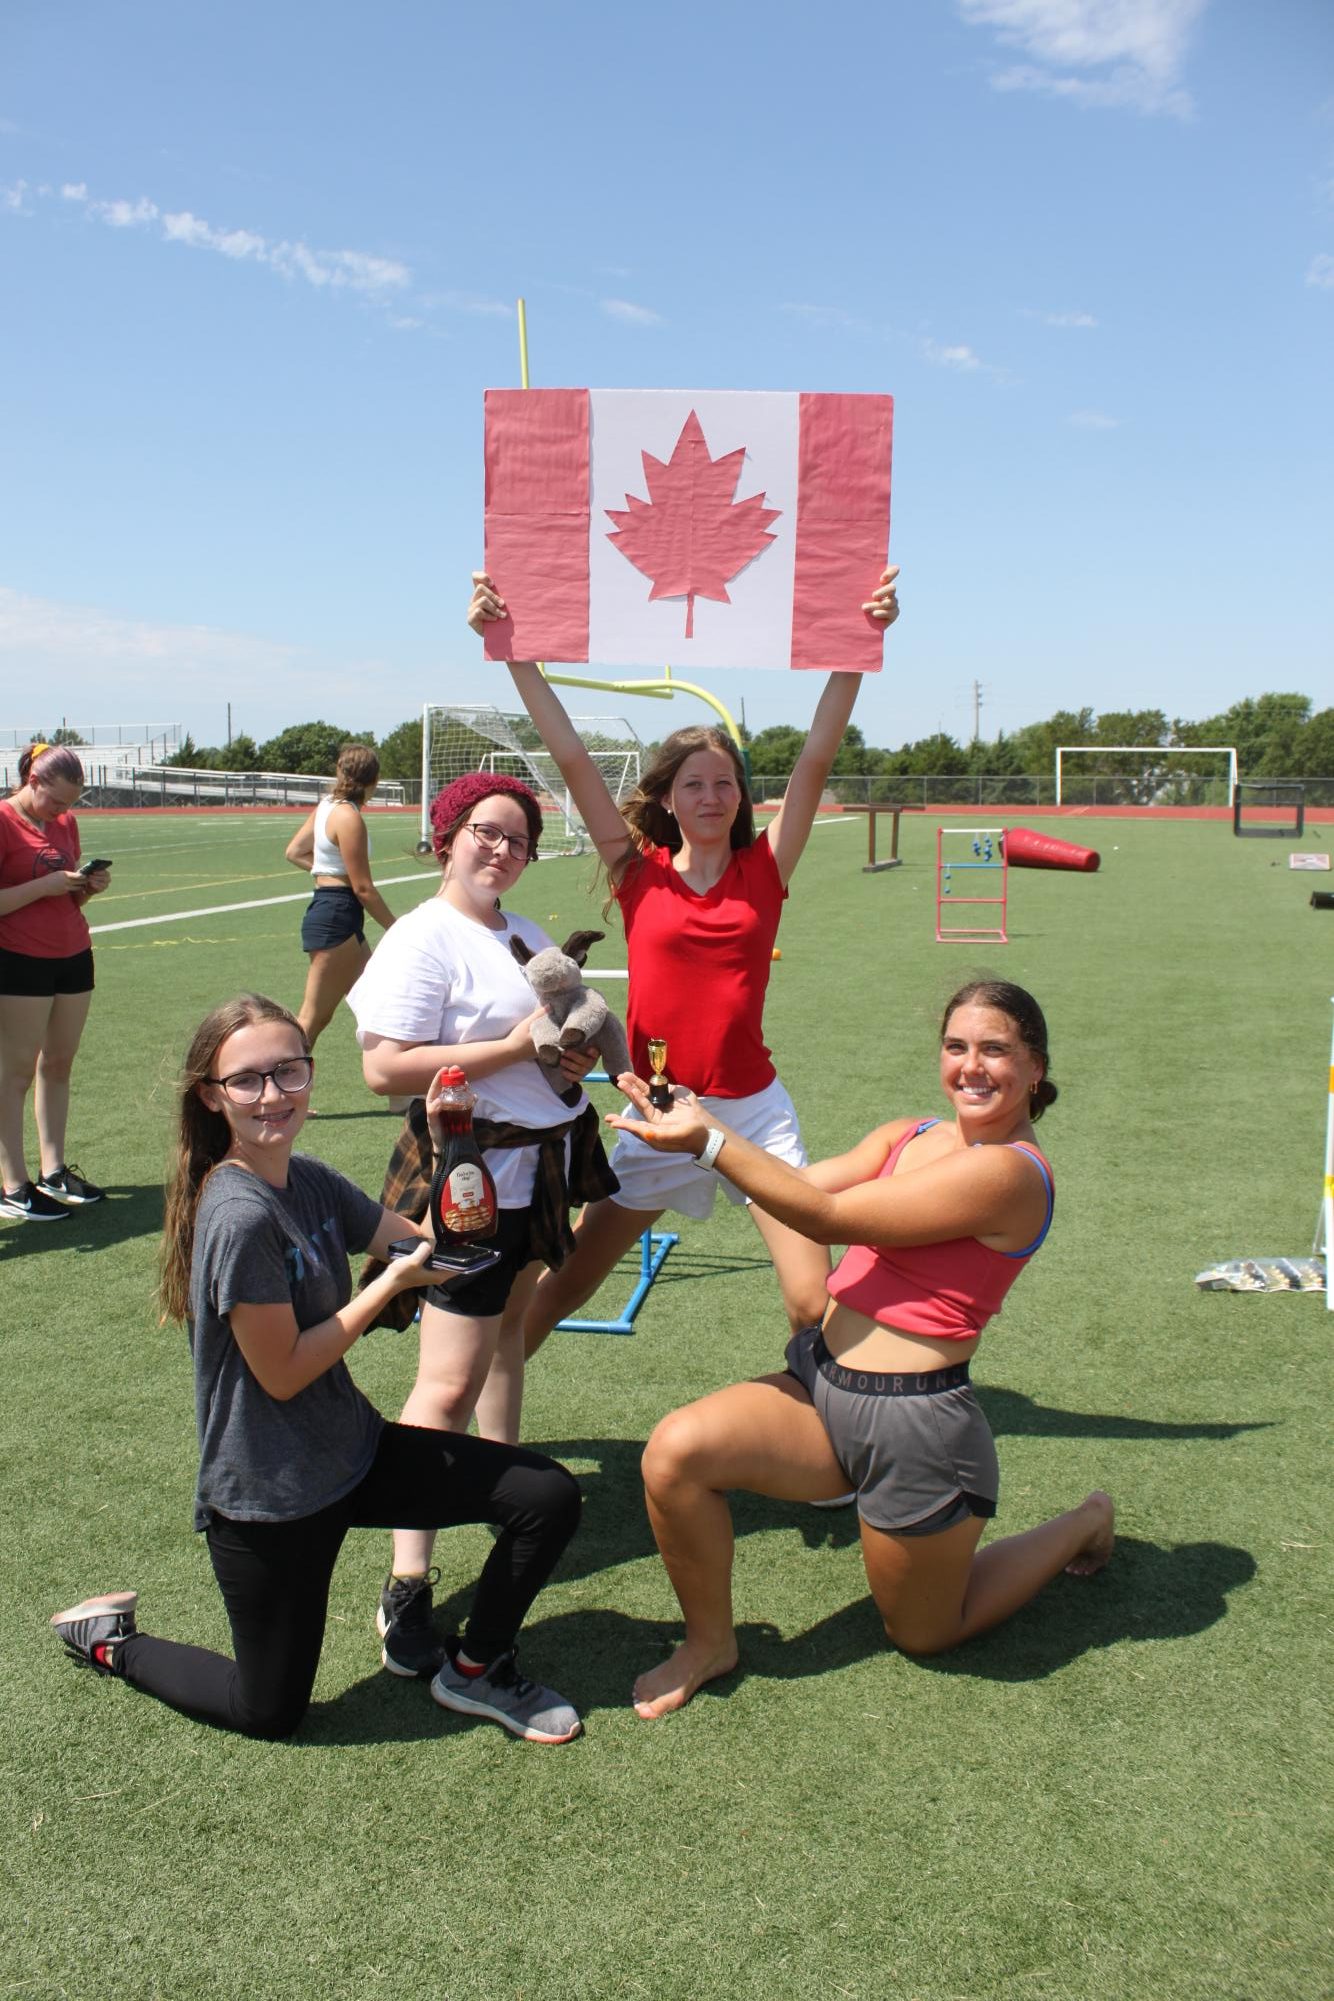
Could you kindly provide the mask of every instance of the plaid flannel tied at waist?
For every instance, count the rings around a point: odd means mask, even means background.
[[[620,1186],[603,1149],[597,1112],[590,1103],[578,1116],[558,1126],[537,1129],[475,1117],[473,1134],[482,1152],[534,1145],[539,1151],[531,1205],[531,1238],[534,1255],[551,1268],[557,1268],[575,1246],[567,1212],[573,1203],[591,1202],[614,1194]],[[380,1197],[381,1206],[419,1222],[427,1213],[435,1164],[423,1098],[413,1098],[390,1160]],[[421,1296],[412,1289],[393,1298],[372,1324],[404,1330],[413,1322]],[[379,1260],[368,1260],[358,1287],[363,1288],[385,1267]],[[571,1140],[568,1176],[565,1164],[565,1139]]]

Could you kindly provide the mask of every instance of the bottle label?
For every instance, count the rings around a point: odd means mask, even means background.
[[[441,1191],[440,1211],[443,1224],[452,1233],[462,1235],[492,1232],[495,1222],[495,1203],[483,1169],[474,1163],[465,1161],[458,1164],[448,1175]]]

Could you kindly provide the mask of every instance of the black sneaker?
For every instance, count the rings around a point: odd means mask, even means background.
[[[550,1744],[565,1744],[580,1734],[583,1726],[576,1711],[555,1691],[529,1680],[518,1671],[513,1648],[500,1656],[480,1675],[467,1675],[456,1663],[457,1642],[447,1650],[445,1660],[431,1683],[431,1695],[438,1704],[459,1713],[494,1721],[513,1734],[528,1741]]]
[[[445,1660],[445,1649],[432,1624],[432,1588],[439,1578],[439,1570],[434,1568],[421,1577],[402,1578],[391,1573],[383,1588],[376,1623],[383,1641],[382,1664],[392,1673],[405,1678],[430,1678]]]
[[[55,1170],[40,1177],[37,1184],[38,1191],[63,1204],[74,1206],[95,1203],[104,1199],[105,1191],[83,1178],[78,1168],[70,1165],[62,1165]]]
[[[88,1666],[103,1674],[115,1672],[112,1659],[107,1657],[121,1643],[136,1635],[135,1609],[137,1601],[137,1591],[124,1591],[88,1598],[71,1608],[52,1617],[50,1623],[71,1658],[80,1666]],[[94,1649],[105,1649],[104,1657],[98,1658]]]
[[[30,1181],[25,1181],[16,1191],[0,1190],[0,1215],[24,1221],[51,1222],[70,1219],[70,1210],[60,1202],[53,1199]]]

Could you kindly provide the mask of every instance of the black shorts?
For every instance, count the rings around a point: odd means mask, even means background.
[[[531,1210],[526,1206],[521,1209],[499,1210],[496,1233],[490,1238],[478,1239],[479,1246],[501,1252],[500,1261],[470,1283],[453,1287],[430,1288],[425,1295],[427,1301],[447,1313],[474,1318],[492,1317],[502,1313],[517,1276],[534,1257],[531,1241]]]
[[[93,954],[90,948],[66,957],[46,958],[0,949],[0,995],[15,997],[54,997],[58,995],[77,995],[93,991],[94,986],[94,969]]]
[[[350,887],[317,887],[302,918],[301,941],[306,953],[334,949],[352,937],[364,942],[365,914],[362,904]]]

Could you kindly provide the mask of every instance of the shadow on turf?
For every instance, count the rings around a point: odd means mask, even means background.
[[[1172,1421],[1132,1416],[1124,1413],[1092,1413],[1049,1408],[1022,1393],[995,1386],[977,1384],[975,1389],[994,1433],[1013,1435],[1175,1440],[1190,1439],[1228,1439],[1250,1430],[1270,1428],[1269,1421]]]
[[[1029,1606],[999,1628],[953,1653],[919,1661],[895,1654],[887,1646],[871,1599],[860,1597],[789,1640],[767,1622],[743,1622],[738,1628],[741,1659],[736,1671],[698,1692],[695,1703],[724,1698],[748,1675],[772,1682],[813,1680],[880,1655],[896,1678],[918,1671],[1007,1683],[1041,1680],[1092,1651],[1126,1642],[1170,1641],[1201,1633],[1228,1613],[1227,1594],[1254,1577],[1255,1559],[1238,1547],[1202,1541],[1168,1550],[1136,1538],[1119,1538],[1114,1562],[1093,1579],[1058,1578]],[[522,1641],[523,1664],[567,1695],[585,1717],[627,1708],[635,1676],[668,1656],[681,1637],[680,1621],[648,1620],[600,1607],[529,1620]],[[443,1719],[425,1689],[376,1672],[330,1703],[316,1704],[296,1746],[415,1741],[460,1727],[460,1718]],[[439,1607],[442,1630],[464,1618],[471,1586]]]
[[[86,1255],[145,1236],[160,1236],[163,1220],[163,1187],[159,1185],[106,1188],[107,1201],[71,1209],[70,1221],[47,1224],[0,1220],[0,1264],[34,1253],[59,1247]]]

